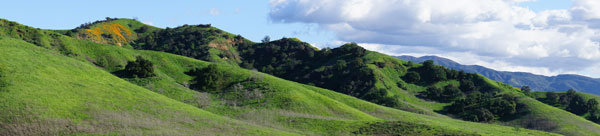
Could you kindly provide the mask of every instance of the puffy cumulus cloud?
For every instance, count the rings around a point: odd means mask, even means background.
[[[580,72],[600,64],[600,1],[594,0],[574,0],[573,5],[570,9],[541,11],[536,13],[518,4],[529,0],[271,0],[270,4],[271,10],[269,14],[272,21],[286,23],[316,23],[321,27],[335,32],[339,40],[362,43],[366,47],[376,45],[381,48],[375,50],[390,54],[406,54],[415,53],[445,55],[460,60],[464,59],[468,53],[468,57],[479,59],[466,64],[479,64],[502,70],[517,71],[521,70],[541,74],[548,74]]]

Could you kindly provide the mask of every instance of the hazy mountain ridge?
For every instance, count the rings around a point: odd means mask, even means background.
[[[523,72],[515,72],[499,71],[477,65],[463,65],[452,60],[445,58],[434,56],[428,56],[416,57],[403,55],[405,56],[395,56],[398,58],[419,63],[429,60],[433,60],[435,64],[438,64],[452,69],[463,70],[466,72],[471,72],[480,74],[491,79],[519,87],[527,85],[533,89],[531,90],[540,91],[565,92],[569,89],[574,89],[581,92],[596,94],[600,94],[600,79],[587,77],[585,76],[570,74],[565,74],[554,76],[546,76]]]

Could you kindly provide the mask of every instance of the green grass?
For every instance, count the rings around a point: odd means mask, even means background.
[[[153,135],[192,135],[203,134],[212,135],[216,134],[233,135],[293,135],[290,133],[249,124],[217,115],[171,99],[120,79],[107,72],[87,63],[82,62],[19,40],[4,38],[0,40],[0,65],[2,72],[2,79],[8,82],[5,91],[0,92],[0,108],[1,113],[0,135],[39,135],[86,134]]]
[[[216,133],[220,130],[227,130],[223,135],[287,135],[287,132],[308,135],[347,135],[373,123],[394,121],[398,123],[414,125],[418,132],[429,129],[444,132],[463,132],[467,134],[475,133],[483,135],[553,135],[548,133],[494,124],[484,124],[457,120],[433,112],[448,104],[427,101],[414,97],[426,87],[406,83],[400,79],[409,67],[379,68],[374,65],[369,65],[378,77],[377,88],[386,89],[403,102],[411,112],[384,107],[332,91],[285,80],[272,76],[221,63],[218,68],[227,75],[231,85],[253,76],[263,77],[260,83],[265,84],[264,96],[255,103],[229,98],[229,94],[215,94],[201,93],[187,88],[192,77],[183,73],[194,68],[202,68],[212,63],[162,52],[134,50],[111,45],[99,44],[89,41],[78,40],[46,30],[39,30],[49,39],[55,44],[39,44],[46,49],[17,40],[6,38],[0,40],[1,49],[0,59],[1,81],[8,85],[0,95],[8,101],[2,102],[3,108],[11,114],[1,114],[7,117],[0,126],[9,126],[15,124],[28,124],[13,121],[28,115],[40,122],[45,122],[51,127],[66,122],[78,128],[74,133],[62,128],[41,129],[40,132],[54,132],[48,130],[57,130],[62,133],[103,134],[151,134],[186,135],[200,131],[210,134]],[[524,99],[534,110],[533,115],[550,117],[555,121],[564,121],[556,132],[569,135],[597,134],[598,126],[594,124],[590,125],[575,116],[567,114],[563,111],[537,102]],[[157,77],[146,79],[119,79],[109,73],[123,69],[127,61],[133,60],[137,56],[141,56],[155,63]],[[408,62],[370,51],[365,57],[368,62],[393,62],[404,65]],[[514,88],[490,80],[487,82],[501,88],[507,93],[522,94]],[[0,32],[14,38],[25,39],[17,35]],[[454,81],[437,83],[437,85],[456,84]],[[231,102],[243,102],[234,107]],[[115,116],[118,120],[104,119]],[[413,134],[413,131],[407,132],[400,131],[404,134]],[[405,89],[397,86],[398,83],[403,84]],[[96,133],[95,128],[104,130]],[[138,122],[138,120],[151,122]]]
[[[381,121],[390,120],[398,120],[406,122],[416,122],[427,121],[426,125],[442,129],[459,130],[464,129],[463,124],[471,124],[469,130],[485,134],[496,134],[517,133],[510,127],[483,124],[454,120],[443,116],[439,117],[416,114],[395,109],[383,107],[348,96],[328,90],[288,81],[275,77],[258,73],[232,66],[224,65],[220,65],[220,68],[232,78],[232,82],[243,80],[250,76],[258,74],[263,76],[263,81],[271,90],[265,97],[267,103],[263,105],[228,106],[222,104],[223,100],[218,100],[218,96],[213,95],[212,98],[217,99],[212,101],[211,105],[203,108],[214,113],[249,122],[293,132],[301,133],[310,135],[314,134],[318,135],[329,134],[345,134],[340,132],[348,132],[349,128],[344,125],[305,125],[310,123],[302,123],[294,125],[289,124],[290,119],[296,121],[304,117],[304,121],[309,120],[320,120],[313,123],[333,121],[334,122],[346,122],[352,124],[363,122]],[[149,51],[135,51],[112,46],[90,45],[95,49],[89,49],[90,52],[119,52],[115,58],[131,58],[136,55],[141,55],[157,64],[157,69],[160,80],[153,80],[157,83],[173,81],[178,82],[173,84],[182,84],[192,78],[182,73],[194,67],[206,67],[209,63],[175,55],[165,53]],[[187,99],[178,99],[178,96],[166,93],[161,93],[171,98],[184,101]],[[182,92],[197,93],[186,88],[181,88]],[[522,132],[539,134],[540,132],[526,130]],[[170,90],[169,86],[165,86],[164,90]],[[265,115],[256,114],[257,110]],[[323,129],[325,127],[330,129]]]
[[[551,131],[552,132],[559,133],[567,135],[600,135],[600,125],[594,123],[576,115],[561,109],[548,105],[529,97],[526,97],[520,89],[511,86],[497,81],[490,80],[486,78],[486,81],[493,85],[495,85],[502,89],[504,93],[509,93],[522,96],[519,100],[521,103],[525,103],[531,110],[529,115],[523,116],[514,120],[505,123],[512,124],[518,124],[522,121],[530,119],[533,117],[548,119],[556,124],[559,127],[555,130]]]
[[[542,135],[547,133],[528,130],[516,131],[509,127],[460,121],[447,118],[422,115],[384,107],[331,91],[288,81],[265,74],[263,81],[272,90],[266,94],[267,103],[263,105],[228,106],[216,95],[210,95],[211,104],[201,109],[193,103],[199,93],[188,89],[183,84],[192,78],[182,73],[190,69],[206,66],[210,63],[189,58],[165,53],[149,51],[140,51],[76,40],[65,37],[65,43],[70,43],[70,49],[75,55],[69,57],[20,41],[8,38],[0,40],[3,49],[0,63],[3,71],[10,73],[2,78],[8,80],[7,92],[0,93],[3,99],[8,101],[2,103],[4,111],[8,111],[4,123],[9,124],[27,114],[41,113],[32,117],[42,120],[64,120],[82,128],[91,128],[104,130],[99,132],[94,131],[78,130],[71,133],[121,134],[165,134],[184,135],[200,131],[204,133],[217,133],[213,130],[226,129],[223,134],[276,135],[287,132],[309,135],[332,135],[349,134],[358,129],[359,124],[392,120],[422,124],[433,128],[452,131],[458,131],[469,127],[467,132],[488,135],[516,134],[521,135]],[[158,93],[154,93],[111,75],[117,68],[104,68],[91,65],[96,59],[105,58],[114,59],[106,62],[119,62],[122,66],[126,60],[131,60],[136,56],[143,56],[156,64],[157,77],[147,80],[144,87]],[[241,80],[258,73],[232,66],[220,65],[221,70],[229,74],[232,81]],[[127,127],[116,126],[111,129],[101,128],[117,124],[132,124]],[[121,121],[142,120],[150,123],[140,122],[123,122]],[[70,133],[68,130],[58,129],[60,133]],[[110,120],[104,118],[117,118],[121,120]],[[58,123],[49,122],[48,127]],[[182,130],[168,129],[176,127]]]

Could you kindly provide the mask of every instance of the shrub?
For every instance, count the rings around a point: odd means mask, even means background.
[[[487,109],[481,108],[474,110],[470,112],[469,113],[468,115],[463,118],[463,119],[476,122],[490,122],[494,120],[494,114]]]
[[[145,78],[155,76],[154,71],[153,63],[150,61],[145,59],[140,56],[137,56],[135,61],[128,61],[128,62],[124,70],[124,72],[127,76],[134,77]]]
[[[426,98],[431,99],[429,100],[434,100],[438,101],[442,99],[442,95],[443,91],[441,88],[433,86],[431,86],[427,88],[425,92],[423,92],[423,96]]]
[[[195,76],[190,87],[193,89],[206,92],[219,92],[224,88],[226,87],[225,84],[227,81],[225,75],[220,71],[219,70],[216,64],[210,64],[209,66],[203,69],[195,69],[190,72],[189,73]]]
[[[559,99],[560,97],[557,93],[553,92],[547,92],[546,95],[546,97],[544,101],[548,104],[551,105],[555,106],[555,105],[559,103]]]
[[[586,106],[587,109],[590,113],[598,110],[598,103],[596,99],[589,99],[586,104],[587,108]]]
[[[451,105],[446,108],[449,113],[457,115],[463,119],[466,120],[478,122],[488,122],[493,121],[496,117],[501,118],[508,118],[512,117],[518,113],[523,113],[526,108],[522,106],[517,106],[517,97],[509,94],[498,95],[494,95],[490,93],[473,92],[465,98],[461,98],[457,100]]]
[[[428,83],[434,83],[439,81],[443,81],[447,80],[447,74],[446,69],[440,66],[434,65],[433,61],[432,60],[428,60],[424,62],[423,61],[423,66],[420,67],[415,70],[420,73],[421,79],[422,80]]]
[[[574,95],[569,102],[569,103],[566,110],[575,114],[580,115],[581,115],[587,112],[588,110],[584,98],[578,95]]]
[[[463,96],[463,94],[459,88],[454,85],[448,85],[444,87],[444,89],[443,96],[446,102],[450,102],[455,100]]]
[[[420,77],[419,73],[412,71],[411,71],[407,73],[404,77],[405,80],[410,83],[415,83],[420,81],[421,79],[421,75]]]
[[[363,99],[377,104],[389,107],[394,107],[398,106],[398,102],[392,97],[386,96],[388,95],[386,90],[384,89],[371,89],[371,90],[361,97],[361,99]]]
[[[463,91],[464,92],[480,91],[479,90],[479,88],[475,86],[475,83],[474,85],[473,81],[466,79],[462,79],[461,81],[460,79],[460,84],[459,89]]]
[[[528,86],[524,86],[520,89],[522,90],[524,94],[529,95],[531,91],[531,88]]]
[[[431,100],[434,100],[440,102],[451,102],[456,100],[462,97],[463,95],[459,88],[453,85],[448,85],[443,88],[443,89],[438,87],[432,86],[428,87],[426,91],[422,93],[422,96]]]
[[[598,123],[600,124],[600,111],[596,110],[595,110],[591,112],[590,113],[590,114],[588,118],[587,119],[593,122]]]
[[[149,27],[145,25],[135,30],[135,32],[140,33],[144,33],[148,31],[149,29]]]

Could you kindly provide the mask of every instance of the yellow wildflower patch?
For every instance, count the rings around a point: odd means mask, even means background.
[[[96,38],[92,40],[97,41],[99,42],[102,41],[101,33],[102,34],[104,33],[99,29],[101,28],[95,28],[93,29],[86,29],[87,34],[91,37],[89,38]]]
[[[120,46],[123,44],[121,43],[126,43],[128,42],[127,37],[131,36],[132,32],[128,29],[122,25],[114,23],[115,24],[103,24],[96,28],[90,29],[86,29],[86,32],[88,36],[87,38],[92,39],[92,41],[94,41],[98,43],[111,43]],[[109,39],[104,39],[101,34],[107,34],[112,36],[112,42],[109,41]]]
[[[115,35],[117,35],[113,37],[113,40],[118,43],[128,43],[127,38],[124,37],[126,36],[130,36],[131,34],[131,32],[125,27],[120,24],[104,24],[106,25],[102,25],[102,28],[110,34]],[[123,35],[124,33],[125,35],[125,36]]]

